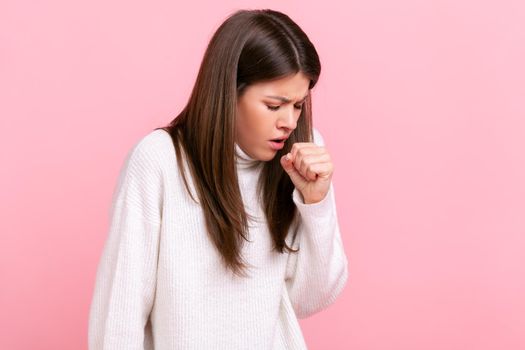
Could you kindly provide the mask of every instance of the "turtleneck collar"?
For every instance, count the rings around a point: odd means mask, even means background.
[[[258,160],[251,157],[241,149],[241,148],[235,141],[235,149],[236,157],[235,155],[237,167],[243,169],[255,167],[263,163],[261,160]]]

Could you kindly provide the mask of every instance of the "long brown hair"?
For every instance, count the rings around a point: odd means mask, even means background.
[[[156,128],[165,130],[170,134],[176,151],[178,167],[182,174],[187,191],[196,203],[200,203],[191,195],[181,159],[181,146],[186,158],[204,213],[208,235],[220,253],[226,266],[236,274],[245,276],[246,262],[242,259],[241,248],[247,239],[248,225],[248,215],[245,211],[238,182],[235,158],[235,124],[237,100],[251,83],[276,79],[302,72],[310,79],[309,90],[317,83],[321,68],[318,55],[313,45],[300,27],[285,14],[269,9],[239,10],[232,14],[221,24],[212,37],[205,52],[192,93],[186,106],[167,126]],[[313,139],[311,107],[311,94],[308,94],[296,127],[282,148],[272,160],[265,163],[258,181],[257,191],[262,201],[268,227],[274,242],[273,249],[282,254],[285,249],[291,252],[298,252],[286,244],[285,238],[295,218],[296,208],[292,198],[294,186],[289,177],[280,164],[280,157],[289,152],[294,142],[309,142]]]

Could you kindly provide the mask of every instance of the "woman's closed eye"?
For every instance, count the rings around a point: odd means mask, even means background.
[[[280,107],[281,106],[273,106],[267,105],[268,109],[273,111],[277,111]],[[295,105],[294,107],[299,110],[303,109],[302,108],[302,104],[300,105]]]

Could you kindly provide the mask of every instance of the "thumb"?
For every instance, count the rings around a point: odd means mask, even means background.
[[[307,182],[305,178],[300,174],[294,166],[292,161],[287,158],[287,155],[285,155],[280,158],[280,162],[285,171],[287,172],[290,177],[296,188],[303,188],[306,182]]]

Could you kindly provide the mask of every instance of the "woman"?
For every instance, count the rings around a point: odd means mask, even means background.
[[[333,166],[320,133],[312,127],[311,92],[320,75],[320,63],[315,49],[304,32],[287,15],[271,10],[240,10],[231,15],[217,30],[207,47],[189,103],[168,126],[153,130],[136,143],[125,160],[112,201],[110,232],[99,263],[89,320],[89,349],[306,349],[297,318],[307,317],[333,304],[347,281],[347,262],[340,236],[332,182]]]

